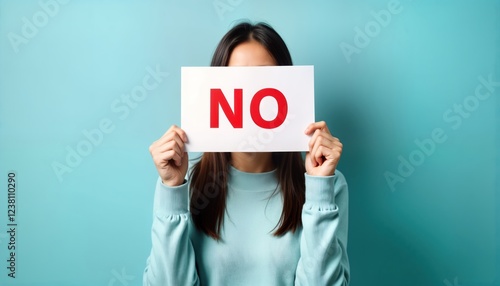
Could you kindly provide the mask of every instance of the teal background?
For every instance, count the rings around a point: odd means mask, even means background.
[[[196,0],[136,1],[14,1],[0,0],[0,183],[0,285],[141,285],[145,262],[149,253],[153,195],[157,174],[148,151],[149,145],[164,133],[171,124],[180,124],[180,66],[207,66],[218,40],[238,20],[267,21],[282,35],[290,49],[295,65],[315,65],[316,119],[328,121],[331,131],[344,142],[344,153],[339,166],[347,178],[350,190],[349,253],[353,285],[500,285],[500,168],[500,86],[456,127],[442,118],[444,113],[474,94],[480,75],[500,82],[500,1],[426,0],[400,1],[401,10],[348,62],[340,47],[342,42],[354,45],[355,27],[363,28],[375,18],[371,13],[386,9],[389,1],[248,1],[231,0],[209,1]],[[407,159],[418,148],[413,141],[430,138],[434,128],[441,128],[446,137],[404,181],[395,184],[392,191],[384,176],[385,172],[398,173],[399,155]],[[115,128],[73,168],[59,179],[53,169],[54,161],[64,164],[68,146],[74,148],[85,139],[83,131],[98,128],[100,121],[107,117]],[[17,279],[7,278],[7,175],[10,170],[17,172]],[[153,68],[169,74],[126,114],[113,111],[111,104],[141,84],[148,67]],[[9,39],[9,32],[22,36],[23,16],[33,23],[33,16],[44,11],[40,3],[55,3],[58,8],[43,26],[16,50]],[[217,5],[227,8],[218,12]]]

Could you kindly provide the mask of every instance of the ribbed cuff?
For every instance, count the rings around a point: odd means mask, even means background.
[[[334,181],[335,175],[329,176],[312,176],[305,173],[306,191],[306,199],[305,204],[311,206],[317,206],[321,209],[331,208],[335,206],[335,202]]]
[[[161,178],[158,179],[155,192],[154,201],[154,210],[155,214],[160,215],[175,215],[187,213],[189,211],[188,206],[188,186],[187,182],[185,182],[179,186],[173,187],[168,186],[162,183]]]

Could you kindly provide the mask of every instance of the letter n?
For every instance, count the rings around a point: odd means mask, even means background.
[[[210,89],[210,128],[219,128],[219,106],[221,107],[224,113],[231,124],[235,128],[243,128],[242,115],[242,89],[234,89],[234,112],[230,107],[228,102],[221,89]]]

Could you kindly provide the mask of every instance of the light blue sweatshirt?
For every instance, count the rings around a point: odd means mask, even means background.
[[[325,285],[347,285],[350,279],[348,257],[346,252],[348,223],[348,189],[344,176],[337,170],[335,176],[321,177],[305,175],[306,185],[306,199],[302,212],[302,227],[293,233],[289,232],[278,238],[273,233],[281,215],[283,203],[281,193],[271,196],[278,186],[276,171],[261,173],[245,173],[231,167],[229,171],[228,193],[225,217],[221,233],[222,241],[217,241],[197,230],[192,222],[188,206],[188,183],[175,187],[168,187],[158,180],[154,200],[152,235],[152,248],[143,277],[143,285],[163,285],[179,286],[190,285],[227,286],[248,285],[254,286]]]

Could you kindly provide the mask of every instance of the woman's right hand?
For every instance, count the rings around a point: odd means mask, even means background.
[[[186,133],[180,128],[173,124],[164,135],[150,146],[149,149],[159,175],[163,183],[169,186],[178,186],[182,184],[186,175],[188,167],[188,155],[185,151],[184,145],[187,141]]]

